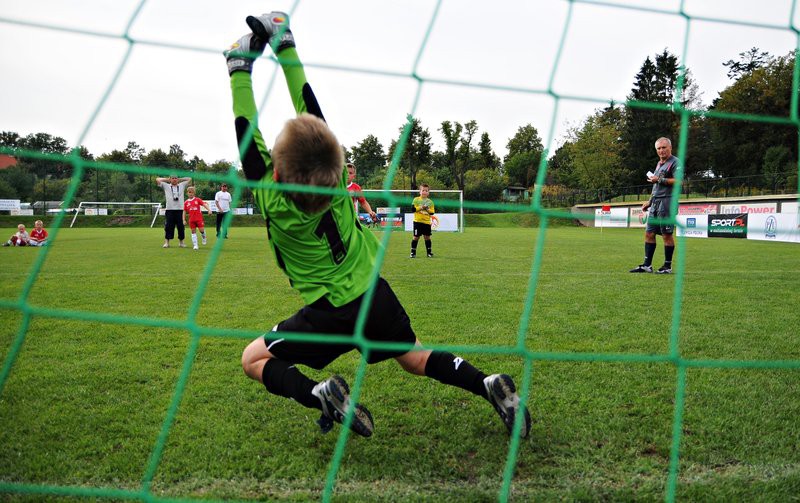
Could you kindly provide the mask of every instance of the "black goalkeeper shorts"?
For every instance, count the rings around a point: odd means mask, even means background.
[[[431,236],[432,227],[431,224],[427,224],[420,222],[415,221],[413,224],[413,236],[417,238],[421,236]]]
[[[303,307],[291,317],[281,322],[270,332],[264,335],[264,340],[269,351],[278,359],[295,364],[301,364],[316,369],[322,369],[340,356],[355,349],[363,352],[360,347],[352,343],[329,343],[322,341],[309,341],[287,340],[280,335],[289,332],[298,332],[314,334],[333,334],[353,337],[359,311],[364,295],[341,307],[334,307],[327,299],[323,298]],[[407,349],[391,350],[370,350],[366,361],[371,364],[403,355],[413,348],[417,337],[411,328],[410,319],[386,280],[379,277],[364,329],[364,337],[371,341],[401,343],[408,344]]]

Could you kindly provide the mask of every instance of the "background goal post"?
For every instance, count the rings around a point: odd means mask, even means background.
[[[153,217],[150,226],[152,229],[163,205],[159,202],[91,202],[84,201],[79,203],[72,220],[70,224],[70,229],[74,226],[77,216],[83,211],[85,215],[95,214],[93,215],[109,214],[108,209],[113,209],[112,215],[120,214],[129,215],[140,215],[146,212],[152,213]]]
[[[419,190],[414,190],[392,189],[393,190],[371,189],[362,189],[361,191],[369,203],[373,210],[377,212],[376,208],[387,206],[395,207],[400,206],[402,212],[414,212],[410,204],[410,199],[419,195]],[[435,190],[431,189],[430,192],[437,213],[450,213],[455,212],[458,216],[458,232],[464,232],[464,199],[462,190],[441,189]],[[393,194],[410,195],[409,201],[406,204]],[[390,193],[387,197],[386,193]],[[437,195],[442,196],[437,198]]]

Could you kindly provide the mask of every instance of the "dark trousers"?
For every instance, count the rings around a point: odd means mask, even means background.
[[[165,223],[164,227],[166,240],[170,240],[174,238],[174,231],[177,226],[178,232],[178,239],[182,241],[185,239],[185,229],[183,221],[183,210],[165,210]]]
[[[221,212],[217,212],[216,217],[216,235],[219,236],[223,221],[228,212],[223,213]],[[230,225],[231,221],[230,223],[229,221],[225,228],[224,232],[224,236],[227,236],[227,229]]]

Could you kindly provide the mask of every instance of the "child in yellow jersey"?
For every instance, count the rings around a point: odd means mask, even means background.
[[[412,202],[415,209],[413,227],[413,233],[410,258],[415,258],[417,245],[420,236],[424,236],[425,244],[427,253],[427,257],[433,257],[431,238],[431,217],[435,212],[434,204],[429,197],[430,188],[428,184],[424,183],[420,185],[420,195],[414,198]]]

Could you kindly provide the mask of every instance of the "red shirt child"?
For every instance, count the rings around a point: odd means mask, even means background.
[[[347,190],[353,194],[352,198],[356,215],[358,215],[358,207],[359,203],[366,210],[373,222],[377,222],[377,215],[373,210],[361,192],[361,186],[354,181],[356,173],[356,169],[354,163],[347,163],[348,181]]]
[[[43,223],[40,219],[35,222],[35,227],[30,233],[29,244],[32,246],[41,246],[45,245],[48,237],[48,233],[43,227]]]
[[[191,230],[191,237],[194,251],[198,249],[198,244],[196,230],[199,228],[202,238],[202,244],[206,245],[206,237],[203,218],[201,210],[203,207],[211,214],[210,206],[200,198],[195,196],[195,188],[191,186],[186,188],[187,199],[184,204],[183,218],[185,223],[187,212],[189,217],[189,226]]]
[[[198,197],[193,197],[193,198],[186,200],[184,204],[184,210],[189,216],[188,222],[191,230],[193,230],[198,227],[202,229],[204,226],[204,220],[202,214],[201,208],[208,207],[207,203]]]

